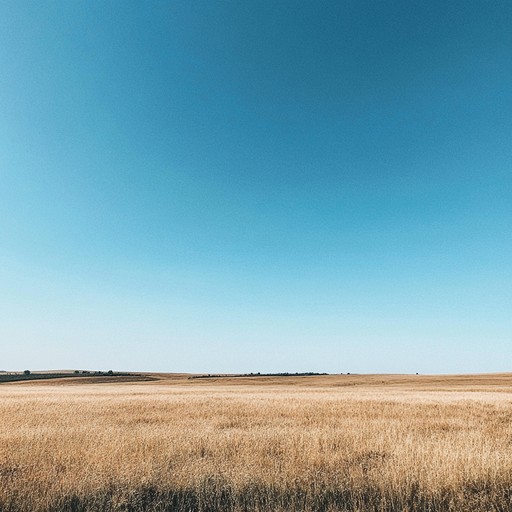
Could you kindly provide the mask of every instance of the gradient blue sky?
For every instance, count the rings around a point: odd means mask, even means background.
[[[0,369],[73,368],[207,372],[325,371],[330,372],[471,372],[512,370],[512,3],[507,1],[184,1],[6,1],[0,7]]]

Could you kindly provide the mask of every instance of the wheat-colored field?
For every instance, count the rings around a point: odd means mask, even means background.
[[[157,376],[154,382],[109,382],[68,378],[62,381],[0,385],[0,511],[180,511],[512,511],[512,374],[467,377],[387,376],[353,376],[229,378],[188,380],[182,376]]]

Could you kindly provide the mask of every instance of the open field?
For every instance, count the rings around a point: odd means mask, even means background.
[[[152,374],[153,381],[130,381],[72,377],[52,380],[0,384],[0,511],[139,511],[367,511],[512,511],[512,375],[447,376],[351,375],[188,379],[186,375]]]

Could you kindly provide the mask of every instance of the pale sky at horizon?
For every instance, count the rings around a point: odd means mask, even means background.
[[[455,373],[512,371],[512,3],[473,1],[388,2],[360,1],[29,1],[7,0],[0,5],[0,370],[70,368],[137,371],[206,372]]]

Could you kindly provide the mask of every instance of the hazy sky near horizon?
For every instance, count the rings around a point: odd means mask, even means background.
[[[325,371],[330,372],[483,372],[512,370],[512,3],[504,1],[201,1],[6,1],[0,7],[0,369],[72,368],[209,372]]]

